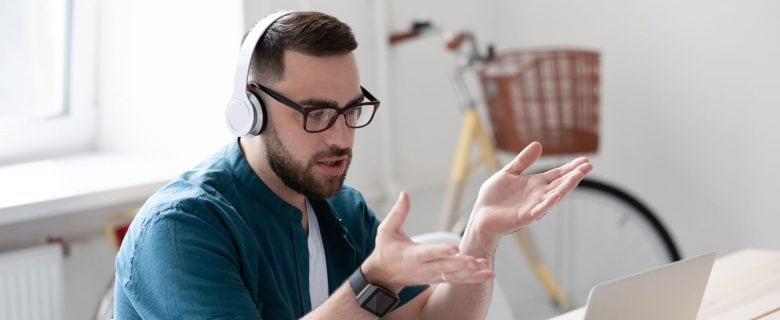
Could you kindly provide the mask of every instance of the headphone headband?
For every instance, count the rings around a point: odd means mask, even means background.
[[[234,79],[234,89],[226,110],[226,122],[231,133],[237,136],[243,136],[249,134],[255,135],[260,133],[266,121],[263,110],[257,110],[263,106],[256,106],[250,99],[246,88],[250,66],[253,54],[257,45],[264,36],[270,26],[281,18],[294,12],[291,11],[279,11],[267,16],[257,23],[250,31],[245,38],[241,47],[236,68]]]
[[[246,86],[248,78],[250,65],[253,53],[257,45],[271,25],[281,18],[293,12],[291,11],[280,11],[267,16],[257,23],[246,36],[240,50],[234,80],[234,87],[233,94],[234,98],[238,96],[245,97]]]

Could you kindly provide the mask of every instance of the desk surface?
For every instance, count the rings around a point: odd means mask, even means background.
[[[699,311],[698,319],[758,319],[762,320],[775,319],[780,319],[780,251],[756,249],[744,249],[719,258],[715,262],[704,295],[701,307]],[[585,312],[585,308],[581,308],[553,318],[553,320],[564,320],[583,319]]]

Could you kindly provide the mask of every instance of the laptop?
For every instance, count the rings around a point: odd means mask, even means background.
[[[636,274],[599,284],[592,288],[589,295],[584,320],[603,320],[618,319],[622,320],[641,319],[660,319],[669,320],[682,319],[687,320],[696,319],[715,257],[715,252],[709,253],[679,261]]]

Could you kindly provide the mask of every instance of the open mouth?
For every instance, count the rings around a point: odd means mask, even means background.
[[[333,161],[326,161],[318,162],[319,164],[332,167],[340,165],[340,163],[344,161],[345,160],[335,160]]]
[[[337,176],[343,174],[347,162],[347,158],[331,158],[315,162],[316,167],[321,171],[327,175]]]

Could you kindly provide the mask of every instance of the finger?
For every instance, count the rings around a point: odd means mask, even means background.
[[[478,261],[477,262],[478,268],[483,269],[490,269],[492,268],[490,263],[487,259],[481,258],[476,260]]]
[[[495,278],[495,273],[491,270],[479,270],[471,272],[459,271],[461,272],[444,273],[444,279],[446,279],[448,284],[464,284],[479,283]],[[442,282],[442,277],[440,274],[438,282]]]
[[[440,244],[419,244],[410,248],[408,253],[412,260],[422,262],[426,262],[447,257],[454,257],[459,251],[458,245],[442,243]]]
[[[558,179],[559,185],[546,194],[542,202],[538,204],[532,209],[531,214],[537,220],[547,213],[552,207],[565,197],[584,179],[585,175],[592,170],[592,165],[586,162],[581,164],[565,176]]]
[[[462,268],[455,270],[441,273],[440,277],[448,283],[476,283],[491,279],[495,276],[492,270],[491,264],[484,258],[474,260],[475,264],[471,264],[469,268]]]
[[[581,158],[586,160],[584,161],[574,161],[569,164],[580,163],[576,166],[572,168],[574,169],[567,171],[566,174],[556,179],[549,184],[547,190],[555,190],[560,186],[562,182],[566,180],[571,172],[576,171],[582,172],[583,176],[588,174],[592,170],[593,166],[586,158]],[[549,170],[545,175],[550,174]],[[557,169],[552,169],[555,170]]]
[[[542,151],[542,145],[538,142],[534,141],[523,149],[510,163],[505,166],[503,170],[508,173],[518,175],[522,174],[525,170],[538,160],[541,155]]]
[[[538,204],[533,208],[531,212],[531,216],[535,219],[539,219],[555,205],[562,197],[561,193],[557,192],[553,192],[546,195],[543,201]],[[521,215],[520,219],[525,220]]]
[[[589,159],[585,157],[577,158],[562,166],[548,170],[547,172],[543,173],[543,175],[548,181],[552,181],[556,180],[572,171],[580,166],[581,164],[589,162]]]
[[[433,283],[442,281],[441,276],[451,274],[458,283],[462,279],[467,278],[481,271],[491,271],[492,269],[486,259],[478,259],[468,256],[456,256],[437,260],[427,263],[424,267],[426,274],[431,275],[427,278],[433,279]]]
[[[461,270],[476,270],[480,269],[480,265],[477,260],[477,259],[471,256],[460,255],[456,256],[446,257],[426,262],[422,267],[425,272],[435,275],[439,273],[449,273]]]
[[[396,232],[400,230],[408,214],[410,206],[408,195],[405,191],[402,191],[399,196],[395,204],[384,220],[380,225],[379,228],[383,230],[387,230],[391,232]]]
[[[579,166],[577,170],[578,170],[584,174],[582,175],[586,175],[590,173],[593,169],[593,165],[588,161],[589,162],[584,163]]]
[[[585,176],[588,173],[592,170],[592,165],[589,163],[583,163],[574,170],[565,176],[560,179],[559,185],[555,187],[552,191],[560,193],[564,197],[579,184],[579,183]]]

